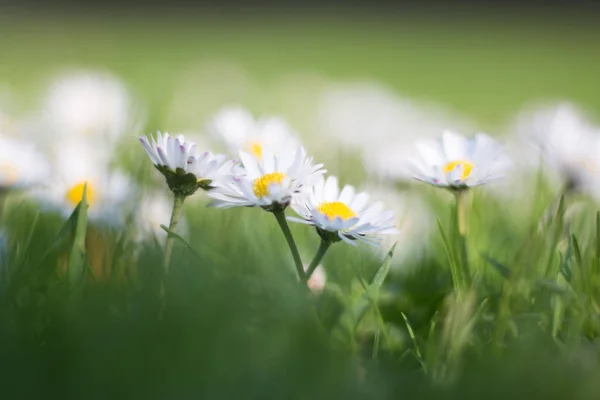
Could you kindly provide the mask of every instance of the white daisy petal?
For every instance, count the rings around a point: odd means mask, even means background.
[[[286,207],[291,204],[296,208],[300,208],[298,204],[305,188],[310,186],[310,182],[324,173],[322,169],[314,169],[311,159],[307,158],[303,149],[294,149],[285,154],[275,155],[266,150],[261,157],[248,153],[240,152],[240,156],[246,171],[246,175],[238,175],[229,185],[216,189],[215,194],[219,196],[219,200],[224,200],[228,197],[234,205],[240,204],[240,200],[253,206],[260,207],[270,211],[275,207]],[[294,159],[293,163],[288,161]]]
[[[199,155],[195,154],[197,144],[186,141],[183,135],[171,136],[167,133],[163,134],[159,131],[155,137],[140,137],[141,143],[154,165],[158,167],[168,180],[178,169],[182,169],[187,173],[191,173],[195,175],[199,186],[208,189],[208,183],[210,180],[210,187],[220,186],[229,181],[234,174],[233,164],[226,161],[224,155],[214,155],[208,152],[203,153]]]
[[[303,207],[293,207],[299,216],[308,224],[314,225],[320,230],[335,233],[339,239],[356,246],[355,241],[359,240],[371,244],[376,243],[375,239],[364,236],[376,234],[385,234],[395,232],[393,222],[393,214],[389,211],[382,211],[383,205],[379,202],[366,208],[368,196],[364,191],[353,198],[354,187],[345,186],[340,193],[337,177],[328,177],[327,181],[323,179],[310,189],[311,193],[307,197],[316,201],[303,204]],[[317,192],[324,192],[321,197]],[[346,202],[341,200],[351,200]]]
[[[439,141],[418,143],[416,147],[417,153],[412,159],[411,168],[415,179],[440,187],[463,188],[478,185],[503,176],[511,165],[501,146],[486,134],[478,134],[471,140],[449,131],[445,131]]]

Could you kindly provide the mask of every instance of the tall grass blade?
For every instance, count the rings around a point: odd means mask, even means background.
[[[74,288],[82,284],[86,270],[86,258],[85,243],[87,227],[87,212],[88,208],[87,197],[87,183],[84,187],[82,198],[78,206],[78,211],[76,219],[73,242],[69,257],[67,276],[67,280],[70,288]]]
[[[487,262],[490,265],[504,278],[506,279],[510,279],[511,275],[511,271],[508,267],[487,255],[488,254],[482,254],[482,256]]]

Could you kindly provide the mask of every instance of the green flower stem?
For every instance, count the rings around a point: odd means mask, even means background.
[[[467,191],[465,190],[455,191],[456,205],[456,222],[458,237],[459,256],[458,259],[458,271],[456,271],[458,280],[457,285],[460,288],[459,293],[463,291],[470,283],[470,275],[466,236],[467,232],[466,215],[466,199]]]
[[[272,212],[280,227],[287,242],[293,257],[298,276],[301,282],[305,282],[306,281],[303,267],[301,259],[296,245],[286,219],[284,210],[277,210]]]
[[[175,231],[177,226],[182,209],[183,204],[186,196],[181,194],[174,194],[174,200],[173,207],[170,221],[169,226],[169,231]],[[173,236],[169,234],[166,240],[164,254],[164,270],[165,276],[169,269],[172,251],[174,238]]]
[[[8,191],[4,189],[0,188],[0,221],[1,221],[3,214],[5,203],[7,197]]]
[[[324,256],[328,250],[332,243],[330,240],[322,239],[321,240],[319,247],[313,259],[307,269],[305,275],[305,282],[309,282],[308,281],[321,261]]]

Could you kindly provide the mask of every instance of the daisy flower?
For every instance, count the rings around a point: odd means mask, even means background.
[[[77,142],[61,144],[58,149],[57,158],[53,164],[52,181],[47,181],[45,185],[33,191],[34,195],[42,204],[46,208],[60,211],[63,215],[68,216],[82,199],[84,188],[87,184],[87,202],[89,206],[88,214],[89,218],[97,220],[101,219],[111,222],[123,221],[126,203],[131,199],[134,191],[132,183],[128,176],[121,172],[111,170],[107,160],[99,156],[89,147]]]
[[[511,162],[500,145],[486,134],[477,134],[472,140],[446,130],[439,140],[417,143],[417,153],[410,161],[414,178],[435,186],[456,189],[462,189],[483,184],[496,179],[502,178],[511,166]]]
[[[290,204],[292,198],[311,185],[325,172],[322,164],[313,165],[312,158],[307,157],[304,148],[298,147],[295,151],[277,156],[270,152],[264,151],[261,158],[241,151],[240,156],[245,173],[233,179],[229,184],[211,191],[208,195],[216,200],[211,205],[221,208],[240,206],[255,207],[261,207],[268,211],[274,211],[284,209]]]
[[[333,242],[342,240],[354,246],[356,240],[376,245],[378,240],[371,235],[378,234],[393,234],[397,233],[394,223],[394,216],[392,212],[383,210],[383,204],[379,201],[367,207],[369,196],[366,192],[356,194],[353,186],[347,185],[340,190],[337,177],[329,176],[326,180],[322,179],[303,196],[293,203],[292,208],[302,218],[288,217],[289,220],[315,226],[320,236],[325,240]]]
[[[0,188],[25,187],[41,183],[45,180],[48,174],[48,164],[44,157],[29,143],[7,137],[0,135]]]
[[[591,189],[598,186],[600,175],[600,161],[597,156],[600,149],[600,133],[574,105],[564,103],[556,106],[546,107],[524,114],[517,123],[517,132],[530,138],[543,153],[545,162],[555,171],[559,174],[566,185],[584,189]]]
[[[214,155],[208,152],[196,155],[196,144],[185,140],[184,135],[171,136],[167,133],[158,132],[156,137],[139,137],[140,141],[154,165],[165,177],[170,190],[177,194],[188,196],[194,193],[200,188],[208,190],[226,183],[232,176],[233,161],[228,161],[224,155]]]
[[[267,117],[256,120],[249,111],[240,107],[227,107],[218,112],[209,125],[209,131],[226,145],[232,154],[242,151],[252,154],[258,158],[262,157],[264,150],[276,154],[289,151],[298,147],[300,143],[292,129],[284,119],[279,117]]]
[[[62,136],[71,138],[81,136],[89,139],[101,139],[112,142],[123,133],[133,128],[134,122],[132,116],[132,98],[123,83],[115,77],[109,74],[98,72],[77,71],[62,75],[52,82],[46,96],[44,110],[45,124],[58,134]]]

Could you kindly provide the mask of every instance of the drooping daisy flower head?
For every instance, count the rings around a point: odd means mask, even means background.
[[[29,143],[19,140],[6,137],[0,135],[0,188],[26,187],[38,184],[44,181],[48,174],[48,164],[44,157]]]
[[[307,192],[305,196],[299,197],[292,206],[294,210],[301,218],[290,217],[289,220],[315,226],[319,234],[323,239],[335,242],[342,240],[354,246],[356,240],[376,245],[378,239],[373,235],[382,234],[392,234],[397,233],[392,212],[383,208],[383,204],[379,202],[368,205],[369,196],[365,191],[357,194],[354,187],[349,185],[344,186],[341,191],[336,177],[330,176],[326,180],[322,179]]]
[[[170,190],[177,194],[188,196],[194,193],[200,188],[208,190],[218,185],[230,176],[233,162],[227,161],[224,155],[214,155],[209,152],[205,152],[199,155],[195,154],[196,144],[185,140],[184,135],[171,136],[167,133],[158,132],[155,138],[151,136],[145,137],[140,137],[140,141],[154,165],[165,177]]]
[[[232,153],[236,154],[241,151],[251,154],[258,158],[262,157],[263,150],[276,154],[286,152],[299,146],[299,141],[291,128],[283,118],[277,117],[267,117],[255,119],[249,111],[243,108],[235,106],[224,108],[217,113],[209,125],[209,131],[227,146]]]
[[[325,171],[322,164],[313,165],[312,158],[307,157],[304,148],[298,147],[295,151],[277,156],[270,152],[265,151],[260,158],[248,153],[240,152],[240,156],[243,169],[243,174],[232,179],[230,183],[214,190],[208,194],[215,199],[212,205],[223,208],[238,206],[252,206],[261,207],[268,211],[284,209],[289,205],[292,199],[319,179]]]
[[[438,187],[446,187],[454,189],[462,189],[483,184],[496,179],[503,177],[512,164],[501,145],[485,134],[478,134],[473,138],[467,138],[446,130],[439,140],[418,143],[416,155],[409,161],[414,178]]]

